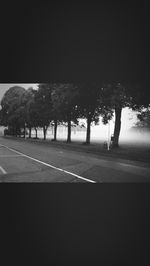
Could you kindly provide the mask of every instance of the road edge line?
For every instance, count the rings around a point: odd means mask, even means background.
[[[76,177],[76,178],[84,180],[91,183],[95,183],[97,182],[90,179],[85,178],[73,173],[63,169],[56,167],[52,165],[39,160],[29,156],[14,149],[8,147],[4,145],[0,145],[10,150],[23,156],[24,157],[25,157],[37,162],[49,167],[62,172],[69,174]]]
[[[7,173],[3,167],[1,166],[0,165],[0,169],[3,174],[7,174]]]

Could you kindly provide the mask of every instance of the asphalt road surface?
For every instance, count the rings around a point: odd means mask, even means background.
[[[109,158],[99,155],[90,154],[85,152],[64,149],[64,148],[48,144],[42,143],[30,142],[27,140],[16,140],[0,137],[0,182],[71,182],[75,183],[82,182],[88,183],[125,182],[150,182],[150,165],[147,163],[125,160],[114,158]]]

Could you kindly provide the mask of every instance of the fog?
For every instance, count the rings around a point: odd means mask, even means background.
[[[129,130],[126,132],[121,132],[120,137],[120,143],[124,143],[135,144],[136,146],[140,145],[141,147],[141,145],[146,146],[150,146],[150,130],[143,129],[142,131],[134,130],[136,131]]]
[[[132,131],[131,129],[127,129],[127,130],[122,129],[120,133],[120,144],[128,144],[132,145],[141,146],[145,147],[150,146],[150,130],[136,131]],[[95,126],[91,127],[91,143],[104,143],[104,142],[109,140],[109,142],[112,134],[113,134],[113,130],[110,129],[108,125],[106,126]],[[72,128],[71,137],[72,141],[84,142],[86,138],[86,127],[85,129],[73,128],[75,127]],[[57,133],[57,139],[65,141],[67,138],[67,127],[58,126]],[[50,127],[47,132],[47,139],[52,139],[54,135],[54,128]],[[38,136],[39,138],[43,138],[43,133],[42,129],[38,129]],[[33,129],[32,133],[32,137],[35,137],[35,133]]]
[[[148,130],[144,129],[140,131],[140,130],[129,129],[125,130],[126,129],[121,129],[120,136],[119,141],[120,139],[120,144],[128,144],[132,145],[141,146],[145,147],[150,146],[150,130]],[[102,143],[106,141],[110,140],[111,136],[113,133],[114,128],[108,125],[104,126],[105,125],[99,126],[92,126],[91,129],[91,143]],[[71,137],[72,141],[84,142],[86,138],[86,128],[81,129],[78,127],[72,127]],[[67,138],[67,127],[63,126],[58,126],[57,135],[57,139],[65,141]],[[47,132],[47,139],[52,139],[54,135],[54,128],[50,126]],[[43,138],[43,133],[42,129],[38,129],[38,136],[39,138]],[[0,127],[0,134],[3,135],[3,133],[4,127]],[[32,137],[35,137],[35,132],[36,131],[32,130]]]
[[[128,109],[129,108],[124,108],[122,111],[120,138],[119,139],[120,144],[126,144],[139,146],[148,147],[150,146],[150,129],[145,129],[139,130],[135,128],[135,125],[137,121],[136,112],[134,112]],[[107,125],[102,124],[101,118],[98,125],[91,125],[91,143],[103,143],[111,139],[111,135],[113,135],[114,129],[115,116]],[[79,124],[82,125],[84,123],[85,127],[82,127],[78,126],[72,127],[71,137],[72,141],[86,142],[85,141],[86,139],[86,121],[82,119]],[[67,138],[67,126],[63,126],[59,125],[57,131],[57,139],[65,141]],[[48,129],[47,134],[47,139],[52,139],[54,135],[54,127],[50,126]],[[43,133],[42,129],[38,129],[38,136],[39,138],[43,138]],[[3,135],[4,127],[0,127],[0,134]],[[36,131],[32,130],[32,137],[35,137],[35,132]]]
[[[145,146],[150,146],[150,130],[148,130],[144,129],[140,131],[138,130],[132,130],[132,128],[127,129],[123,128],[121,128],[121,129],[119,140],[121,145],[121,143],[132,144],[138,146],[144,145]],[[99,127],[99,132],[93,128],[91,136],[91,141],[94,142],[94,141],[98,142],[110,140],[111,135],[113,135],[114,129],[114,127],[109,130],[108,126],[104,126],[106,127]]]

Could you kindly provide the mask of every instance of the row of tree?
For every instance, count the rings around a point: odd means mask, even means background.
[[[142,89],[140,89],[136,86],[131,86],[127,84],[121,84],[117,82],[110,82],[98,84],[93,82],[89,83],[76,84],[68,83],[40,83],[37,90],[30,88],[26,90],[22,87],[15,86],[10,88],[5,94],[1,102],[0,119],[0,125],[7,126],[12,135],[17,135],[21,134],[21,130],[28,128],[29,130],[29,137],[31,137],[31,130],[34,128],[36,132],[36,138],[38,126],[43,129],[44,139],[46,139],[47,130],[50,124],[54,124],[54,140],[57,140],[57,127],[58,123],[66,122],[68,127],[67,142],[71,142],[71,122],[78,124],[80,118],[86,119],[87,125],[86,144],[90,144],[90,130],[92,121],[96,124],[99,122],[99,117],[102,117],[103,124],[107,124],[110,121],[115,113],[115,122],[113,143],[113,147],[119,147],[119,137],[121,126],[121,112],[124,107],[128,107],[134,110],[138,110],[142,117],[143,108],[149,106],[150,101],[145,96]]]

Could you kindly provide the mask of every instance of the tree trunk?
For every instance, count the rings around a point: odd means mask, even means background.
[[[32,130],[30,126],[29,128],[29,138],[31,138],[31,130]]]
[[[25,134],[26,128],[24,125],[23,132],[23,138],[27,137],[26,136]]]
[[[21,137],[21,129],[20,128],[16,128],[16,138],[19,134],[19,137]]]
[[[71,120],[68,120],[68,131],[67,142],[70,143],[71,141]]]
[[[44,140],[46,140],[46,136],[47,128],[44,126],[43,128]]]
[[[91,117],[92,116],[88,115],[87,120],[87,129],[86,140],[86,144],[90,144],[90,140],[91,128]]]
[[[26,138],[26,125],[24,125],[24,138]]]
[[[55,120],[54,123],[54,139],[52,140],[56,141],[57,139],[57,120]]]
[[[114,134],[113,145],[111,146],[115,147],[119,147],[119,138],[121,126],[121,116],[122,108],[115,108],[115,123]]]
[[[35,126],[36,138],[37,140],[37,128]]]
[[[17,126],[14,131],[14,134],[17,138]]]

